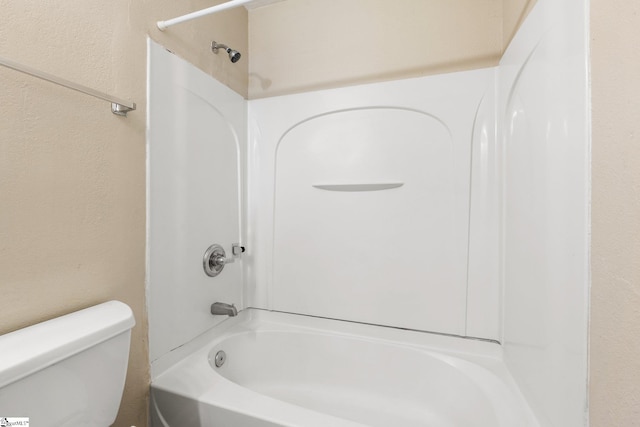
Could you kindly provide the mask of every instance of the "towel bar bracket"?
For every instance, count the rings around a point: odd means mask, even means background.
[[[136,105],[137,104],[133,103],[132,107],[116,103],[112,103],[111,106],[111,110],[113,114],[126,117],[128,112],[133,111],[136,109]]]

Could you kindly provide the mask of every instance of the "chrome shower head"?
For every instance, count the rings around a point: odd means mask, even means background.
[[[234,63],[238,61],[241,57],[241,54],[237,51],[230,49],[227,50],[229,57],[232,63]]]
[[[226,51],[229,56],[229,58],[232,63],[236,63],[241,58],[241,54],[237,51],[232,49],[226,45],[224,44],[217,43],[214,41],[212,41],[211,48],[213,52],[217,54],[219,49],[222,49]]]

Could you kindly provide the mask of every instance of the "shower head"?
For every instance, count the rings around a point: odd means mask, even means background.
[[[229,56],[229,58],[232,63],[236,63],[241,58],[241,54],[237,51],[232,49],[226,45],[224,44],[217,43],[214,41],[212,41],[211,48],[213,52],[217,54],[219,49],[222,49],[226,51]]]

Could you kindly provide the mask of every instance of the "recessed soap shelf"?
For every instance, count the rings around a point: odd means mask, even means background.
[[[403,186],[405,184],[402,182],[391,182],[389,183],[373,183],[351,184],[313,184],[312,187],[322,190],[331,191],[350,192],[378,191],[396,188]]]

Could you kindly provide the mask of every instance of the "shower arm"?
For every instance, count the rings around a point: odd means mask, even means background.
[[[228,52],[229,49],[230,51],[230,47],[225,44],[220,43],[216,43],[215,40],[212,44],[211,48],[214,53],[217,53],[218,49],[223,49],[223,50]]]
[[[162,32],[169,27],[177,24],[185,22],[222,11],[225,10],[241,6],[256,0],[232,0],[227,2],[181,16],[164,21],[158,21],[157,26]]]

